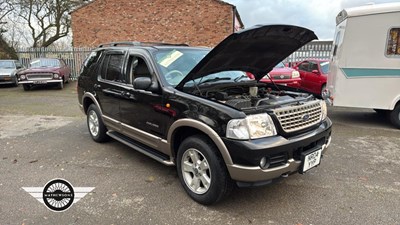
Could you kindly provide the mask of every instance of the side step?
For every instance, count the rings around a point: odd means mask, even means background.
[[[107,134],[108,135],[114,139],[122,143],[151,158],[165,165],[169,166],[173,166],[175,164],[169,159],[171,158],[167,155],[157,151],[142,144],[126,136],[115,131],[108,131]]]

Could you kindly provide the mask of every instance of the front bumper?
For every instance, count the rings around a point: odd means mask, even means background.
[[[8,76],[4,76],[0,75],[0,84],[15,84],[17,81],[16,77]]]
[[[326,152],[331,140],[331,130],[332,122],[327,118],[319,127],[304,134],[288,138],[287,139],[281,136],[277,136],[273,137],[247,141],[240,141],[223,138],[225,144],[231,155],[233,161],[233,165],[226,165],[232,179],[239,182],[256,183],[264,183],[271,180],[282,177],[286,177],[291,174],[299,172],[302,163],[301,158],[301,153],[313,149],[322,149],[322,155]],[[263,169],[259,166],[260,159],[265,156],[272,158],[279,158],[279,163],[275,164],[271,164],[269,168]]]
[[[35,81],[29,80],[25,80],[23,81],[19,81],[19,84],[35,84],[42,85],[54,83],[60,83],[64,81],[62,80],[33,80]]]

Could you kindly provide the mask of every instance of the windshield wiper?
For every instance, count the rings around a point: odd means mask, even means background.
[[[223,78],[219,77],[217,77],[213,78],[207,79],[198,83],[198,85],[206,83],[211,82],[222,80],[229,80],[232,78],[226,77],[221,77]]]
[[[244,78],[248,78],[248,76],[246,75],[242,75],[240,76],[235,78],[234,81],[236,82]]]

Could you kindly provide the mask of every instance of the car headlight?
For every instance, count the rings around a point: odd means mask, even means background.
[[[323,100],[320,101],[321,109],[321,121],[325,120],[327,117],[327,106],[325,101]]]
[[[24,75],[20,75],[20,79],[22,80],[26,79],[26,76]]]
[[[299,78],[300,76],[299,72],[297,71],[292,71],[292,78]]]
[[[56,73],[53,73],[53,77],[54,79],[58,79],[59,77],[60,76]]]
[[[262,114],[250,115],[243,119],[234,119],[228,122],[226,133],[226,136],[229,138],[243,140],[250,139],[254,139],[266,137],[273,136],[277,134],[274,124],[271,117],[268,114],[264,113]]]

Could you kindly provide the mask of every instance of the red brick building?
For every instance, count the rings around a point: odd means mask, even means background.
[[[236,29],[243,28],[243,24],[237,11],[235,6],[220,0],[95,0],[78,8],[71,12],[72,21],[73,43],[74,47],[92,47],[103,43],[119,41],[143,41],[154,42],[185,43],[194,46],[208,46],[213,47]]]

